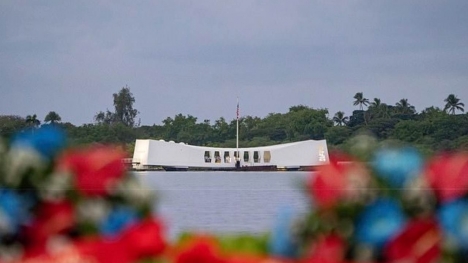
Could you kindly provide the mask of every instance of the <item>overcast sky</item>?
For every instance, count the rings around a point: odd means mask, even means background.
[[[162,124],[162,120],[180,113],[194,115],[198,120],[235,119],[237,98],[239,97],[241,115],[264,117],[269,113],[286,113],[291,106],[300,104],[315,108],[328,108],[331,117],[340,109],[348,115],[357,107],[352,105],[355,92],[362,92],[367,99],[379,98],[385,103],[393,105],[404,97],[420,111],[429,106],[444,107],[443,99],[453,92],[468,107],[468,1],[403,0],[375,1],[294,0],[228,1],[211,0],[189,1],[72,1],[56,0],[33,1],[1,0],[0,5],[0,115],[21,115],[37,114],[41,121],[49,111],[56,111],[64,121],[79,125],[91,122],[98,111],[113,110],[113,95],[127,84],[136,99],[134,107],[140,111],[141,125]]]

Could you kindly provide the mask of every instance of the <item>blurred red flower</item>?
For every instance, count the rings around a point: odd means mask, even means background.
[[[61,201],[59,202],[43,202],[38,209],[37,215],[31,223],[31,224],[26,227],[24,233],[25,237],[28,241],[25,253],[26,255],[31,256],[46,253],[46,244],[49,238],[55,235],[63,233],[73,227],[75,222],[75,216],[72,204],[67,201]]]
[[[268,258],[264,256],[250,255],[241,255],[235,254],[237,255],[230,255],[226,261],[226,263],[285,263],[285,261],[276,260]]]
[[[425,175],[430,186],[433,188],[438,199],[443,202],[447,202],[463,196],[468,192],[468,153],[458,152],[460,153],[449,153],[437,156],[430,160],[427,165]]]
[[[166,244],[163,238],[162,227],[159,221],[149,218],[132,226],[128,229],[120,236],[114,239],[106,239],[99,237],[83,239],[76,244],[80,252],[84,257],[92,259],[99,263],[115,262],[116,263],[127,263],[136,262],[144,258],[155,257],[159,255],[164,251]]]
[[[60,251],[56,251],[52,254],[50,253],[46,253],[30,257],[25,257],[18,261],[12,261],[14,262],[7,261],[10,263],[51,263],[49,262],[58,263],[71,263],[75,262],[84,263],[97,263],[94,259],[88,257],[80,253],[74,244],[65,245]]]
[[[329,234],[331,235],[321,237],[313,244],[309,253],[310,253],[306,258],[305,263],[339,263],[344,262],[346,245],[343,239],[337,235],[333,234]]]
[[[86,195],[102,196],[107,194],[109,189],[125,174],[125,166],[122,160],[125,156],[124,152],[113,147],[107,146],[93,146],[93,147],[75,150],[70,151],[62,156],[58,163],[58,169],[62,171],[69,171],[75,174],[75,185],[80,192]]]
[[[180,251],[176,251],[174,258],[174,263],[227,263],[228,261],[222,258],[216,240],[210,237],[206,236],[195,236],[190,239],[186,244],[184,244]]]
[[[121,239],[124,244],[125,249],[126,249],[132,258],[137,259],[147,257],[151,257],[159,255],[163,252],[166,247],[166,242],[164,237],[163,228],[161,222],[153,218],[148,218],[132,226],[124,232]]]
[[[359,199],[366,190],[367,192],[370,181],[370,176],[368,171],[364,165],[343,154],[330,154],[330,162],[328,165],[320,166],[317,168],[316,172],[312,173],[307,183],[308,189],[311,195],[312,202],[316,204],[318,208],[330,208],[337,204],[341,200],[346,200],[350,201]]]
[[[118,263],[129,263],[134,262],[130,255],[126,250],[124,243],[113,240],[106,240],[101,237],[89,237],[91,238],[81,239],[75,243],[78,253],[81,257],[86,259],[90,262],[97,263],[105,263],[109,262]]]
[[[425,263],[438,262],[441,255],[441,243],[442,236],[436,221],[433,219],[417,219],[408,223],[401,233],[384,246],[384,254],[388,262],[406,262]]]

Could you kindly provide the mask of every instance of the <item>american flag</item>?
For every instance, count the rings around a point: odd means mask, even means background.
[[[239,118],[239,102],[237,102],[237,109],[236,113],[237,117],[237,121]]]

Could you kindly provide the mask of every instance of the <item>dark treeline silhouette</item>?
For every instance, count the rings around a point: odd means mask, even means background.
[[[404,98],[392,105],[383,102],[377,97],[371,101],[365,98],[361,91],[354,96],[355,101],[349,101],[359,108],[346,117],[342,110],[331,116],[327,109],[316,109],[302,105],[292,106],[287,113],[271,113],[264,117],[244,116],[239,118],[239,143],[241,147],[261,146],[312,139],[326,139],[330,148],[344,148],[355,135],[365,133],[373,135],[379,140],[396,140],[412,144],[424,153],[430,153],[441,150],[468,149],[468,114],[463,113],[465,105],[452,93],[444,100],[443,109],[432,106],[419,112]],[[128,87],[124,87],[118,94],[114,94],[115,113],[109,111],[96,114],[94,123],[76,126],[68,122],[61,122],[60,116],[52,110],[43,121],[56,125],[60,125],[68,134],[71,144],[113,143],[123,145],[131,157],[135,139],[163,139],[167,141],[185,142],[191,145],[236,147],[236,119],[227,120],[222,117],[212,122],[208,120],[199,121],[196,116],[179,114],[173,117],[167,117],[161,124],[143,125],[136,124],[135,119],[138,111],[132,107],[135,100]],[[19,116],[0,115],[0,136],[7,138],[21,129],[35,129],[41,125],[35,113],[24,118]]]

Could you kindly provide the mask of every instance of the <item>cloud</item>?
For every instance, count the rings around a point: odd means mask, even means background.
[[[339,110],[351,113],[354,93],[362,91],[369,98],[378,97],[390,105],[404,97],[419,110],[431,105],[440,106],[447,95],[453,92],[466,103],[468,96],[466,87],[468,72],[468,32],[466,15],[468,7],[467,1],[354,1],[350,2],[334,1],[206,1],[176,1],[138,2],[115,1],[65,2],[61,1],[31,2],[1,1],[0,6],[0,77],[3,81],[1,85],[0,110],[2,114],[28,115],[34,112],[43,117],[51,110],[58,112],[63,120],[78,124],[93,122],[94,114],[107,108],[112,109],[112,95],[127,84],[132,90],[143,124],[161,123],[164,118],[180,113],[191,114],[202,119],[234,118],[236,97],[240,96],[244,114],[262,116],[272,112],[285,112],[291,106],[300,104],[329,109],[331,114]]]

